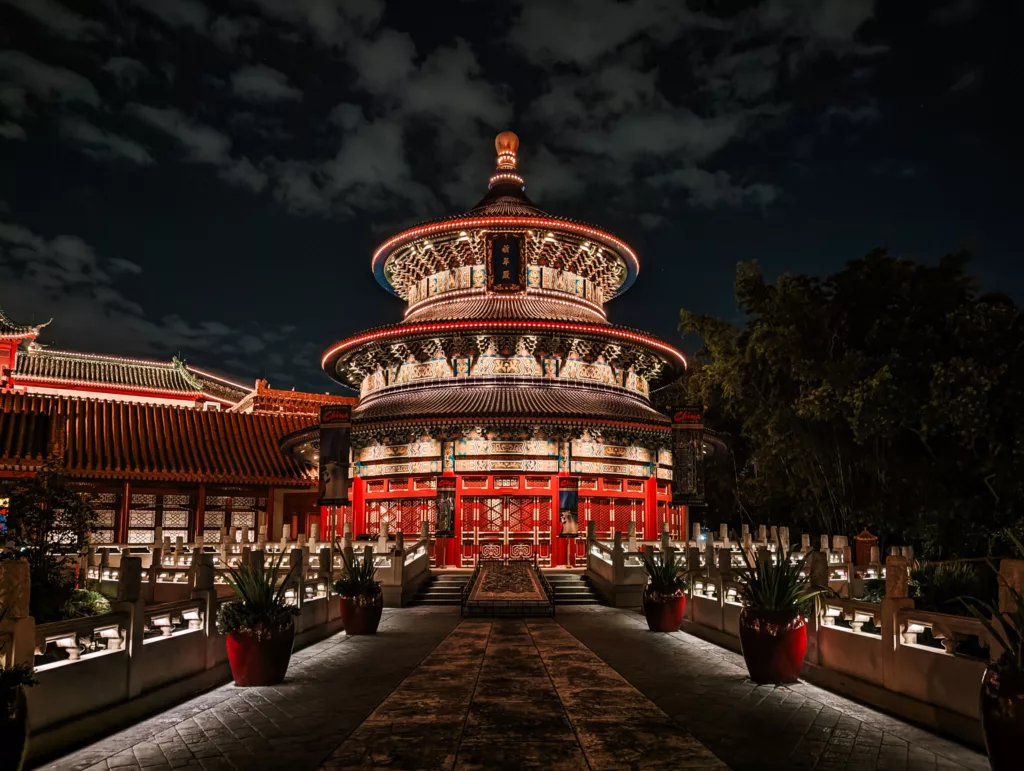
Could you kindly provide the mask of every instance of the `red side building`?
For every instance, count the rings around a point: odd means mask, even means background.
[[[361,393],[352,415],[351,518],[355,534],[375,536],[386,522],[390,532],[419,533],[422,522],[436,523],[438,480],[455,480],[454,534],[438,542],[436,565],[469,566],[476,556],[533,558],[553,567],[582,559],[588,522],[594,523],[599,538],[627,532],[632,523],[639,538],[656,539],[667,521],[674,538],[685,530],[686,508],[671,506],[672,457],[670,420],[650,405],[650,392],[680,377],[687,363],[679,350],[641,331],[614,325],[607,320],[605,304],[627,290],[638,275],[639,261],[630,246],[602,229],[544,212],[529,199],[517,167],[518,138],[507,131],[496,139],[497,164],[484,199],[468,212],[404,230],[383,243],[372,256],[372,269],[380,285],[408,303],[403,321],[346,338],[325,351],[321,364],[329,376]],[[579,480],[577,538],[566,537],[559,515],[559,492],[561,479]],[[317,452],[316,429],[299,431],[285,442],[288,449],[312,462]]]

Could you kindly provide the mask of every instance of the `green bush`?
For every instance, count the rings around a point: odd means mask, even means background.
[[[64,604],[62,608],[62,615],[64,619],[72,619],[100,615],[110,612],[111,606],[109,600],[98,592],[85,589],[77,589],[72,592],[71,596]]]
[[[992,577],[976,563],[958,562],[946,562],[942,563],[922,563],[910,571],[909,590],[910,596],[915,602],[915,607],[924,610],[959,615],[967,615],[965,608],[957,599],[964,596],[995,600],[997,593],[996,584]]]
[[[261,639],[265,635],[271,635],[294,622],[294,618],[300,611],[297,607],[286,602],[283,596],[294,575],[299,574],[300,564],[294,564],[279,583],[277,577],[284,556],[283,552],[271,568],[267,568],[261,560],[229,569],[229,575],[226,579],[238,598],[221,604],[217,614],[216,623],[218,631],[224,635],[234,632],[250,633]]]

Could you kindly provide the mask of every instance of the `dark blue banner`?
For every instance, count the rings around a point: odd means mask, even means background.
[[[351,424],[351,405],[326,405],[321,407],[320,424],[319,468],[320,474],[320,496],[319,505],[330,506],[349,505],[348,490],[348,479]]]
[[[510,235],[493,235],[490,239],[490,261],[488,273],[488,287],[491,291],[502,292],[514,292],[523,291],[525,287],[525,274],[522,250],[522,242],[520,236]]]

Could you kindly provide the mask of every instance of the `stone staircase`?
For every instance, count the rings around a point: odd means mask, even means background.
[[[450,605],[459,606],[461,602],[461,593],[464,586],[468,583],[471,573],[467,572],[451,573],[445,572],[432,575],[423,585],[409,606],[425,606]]]
[[[594,605],[603,604],[600,597],[589,583],[585,575],[581,573],[572,573],[560,571],[543,571],[555,593],[555,600],[556,606],[565,605]]]
[[[461,592],[469,580],[471,572],[440,572],[431,576],[422,586],[410,606],[459,606],[461,602]],[[603,604],[600,597],[591,586],[583,574],[549,570],[543,572],[554,590],[556,605],[594,605]]]

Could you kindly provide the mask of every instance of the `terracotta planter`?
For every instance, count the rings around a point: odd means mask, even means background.
[[[375,595],[348,597],[344,596],[340,597],[341,614],[346,634],[351,635],[364,635],[376,633],[381,619],[383,606],[383,597],[382,592],[378,590]]]
[[[769,611],[744,608],[739,617],[739,629],[742,652],[751,679],[760,684],[780,684],[796,682],[799,678],[807,646],[807,633],[805,619],[801,614],[791,611]]]
[[[15,771],[20,771],[23,765],[28,736],[27,725],[27,704],[23,688],[18,687],[6,704],[0,704],[0,768]],[[8,695],[4,693],[0,700]]]
[[[658,592],[653,592],[648,585],[644,590],[643,599],[643,611],[650,630],[654,632],[673,632],[678,631],[681,625],[684,613],[686,601],[686,595],[681,593],[677,595],[664,595]]]
[[[227,635],[226,644],[229,661],[235,685],[245,687],[276,685],[284,680],[289,663],[295,636],[294,624],[290,623],[287,627],[263,633],[259,635],[249,632],[232,632]]]
[[[987,752],[993,771],[1006,771],[1010,769],[1020,769],[1024,755],[1024,677],[1000,660],[989,664],[983,677],[980,695],[980,713]]]

